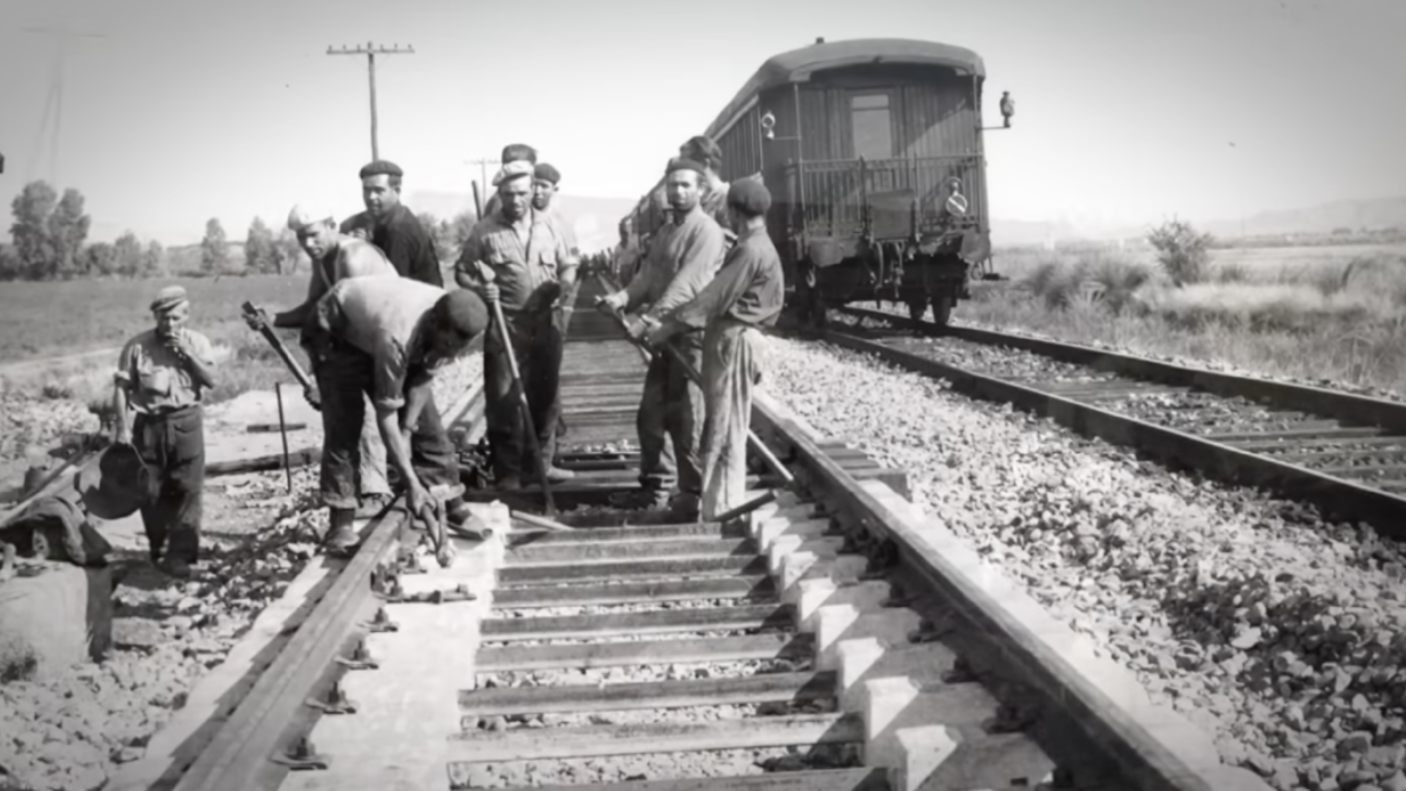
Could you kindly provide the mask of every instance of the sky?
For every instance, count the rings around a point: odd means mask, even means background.
[[[94,222],[91,240],[110,240],[127,228],[168,245],[199,241],[208,218],[218,217],[231,239],[242,239],[256,214],[277,230],[295,202],[328,206],[339,218],[361,209],[357,170],[371,158],[366,57],[326,55],[329,45],[413,45],[416,54],[376,58],[380,153],[403,167],[407,204],[418,190],[466,192],[480,169],[465,160],[495,156],[507,142],[528,142],[563,173],[562,196],[636,197],[650,187],[681,141],[705,128],[767,57],[825,38],[905,37],[939,41],[974,49],[986,63],[987,126],[1001,124],[995,101],[1007,89],[1018,104],[1012,128],[986,135],[991,212],[997,220],[1072,221],[1091,227],[1148,223],[1174,216],[1206,221],[1330,202],[1406,195],[1406,46],[1406,3],[1401,0],[812,0],[711,0],[707,3],[652,5],[631,0],[537,0],[532,4],[428,0],[248,0],[226,3],[167,0],[4,0],[0,23],[0,198],[7,207],[29,177],[81,189]],[[63,29],[102,37],[70,37],[64,46],[61,126],[45,113],[56,83],[57,37],[25,28]]]

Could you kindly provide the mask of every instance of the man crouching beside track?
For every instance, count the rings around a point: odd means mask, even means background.
[[[728,221],[739,238],[714,278],[693,299],[669,312],[646,336],[649,343],[657,347],[679,332],[704,328],[702,376],[706,411],[702,442],[703,491],[702,518],[709,521],[744,503],[746,478],[746,454],[753,388],[761,382],[763,346],[759,327],[774,326],[781,311],[784,295],[783,273],[779,257],[766,231],[765,215],[772,201],[768,190],[760,181],[750,179],[733,182],[727,193]]]
[[[460,482],[457,457],[433,399],[432,380],[435,369],[463,353],[488,324],[488,311],[482,300],[470,290],[450,291],[407,278],[361,277],[339,281],[318,301],[310,339],[315,358],[325,436],[321,464],[321,493],[329,511],[330,524],[326,543],[329,554],[350,551],[360,542],[353,525],[357,502],[354,461],[363,420],[363,393],[371,396],[386,453],[405,488],[409,512],[417,515],[430,500],[429,489],[437,485],[452,486]],[[450,529],[482,539],[483,529],[469,526],[471,515],[461,497],[445,503]]]
[[[157,326],[130,339],[120,353],[114,391],[115,420],[114,443],[132,445],[155,478],[153,495],[140,510],[152,561],[172,576],[189,577],[191,565],[198,562],[205,460],[201,398],[202,390],[215,387],[212,347],[206,336],[185,327],[191,313],[186,291],[181,286],[164,287],[150,306]]]

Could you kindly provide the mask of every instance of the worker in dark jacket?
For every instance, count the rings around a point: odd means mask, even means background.
[[[400,275],[431,285],[443,287],[443,277],[434,240],[411,210],[401,202],[402,169],[394,163],[386,160],[376,160],[360,169],[363,199],[366,211],[344,221],[339,229],[345,235],[368,239],[384,253]]]
[[[764,344],[759,328],[775,325],[784,299],[784,278],[779,256],[766,231],[766,213],[771,203],[770,193],[758,179],[735,180],[728,190],[727,205],[733,230],[739,237],[715,277],[692,299],[669,312],[660,323],[650,328],[646,338],[655,347],[681,332],[705,328],[702,373],[706,415],[702,441],[703,492],[702,519],[711,520],[742,504],[745,495],[746,453],[753,389],[762,381]]]

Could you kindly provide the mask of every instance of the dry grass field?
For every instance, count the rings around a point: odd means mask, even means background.
[[[1175,286],[1158,265],[1156,252],[1149,247],[1088,244],[1074,249],[998,249],[994,266],[1010,283],[982,283],[973,289],[973,299],[959,304],[953,318],[993,329],[1034,332],[1077,343],[1111,345],[1138,353],[1195,359],[1268,375],[1341,383],[1360,388],[1406,392],[1406,244],[1213,249],[1205,273],[1197,281]]]
[[[160,288],[177,282],[188,290],[192,304],[191,327],[207,335],[216,348],[220,363],[218,387],[209,395],[213,403],[252,389],[271,389],[275,381],[294,381],[270,346],[240,320],[240,305],[247,300],[266,307],[284,309],[299,303],[306,291],[306,273],[290,276],[261,276],[133,281],[129,280],[7,283],[0,295],[0,377],[6,387],[84,402],[108,399],[116,352],[84,359],[73,365],[26,363],[79,352],[119,347],[131,336],[153,325],[148,305]],[[298,354],[294,335],[288,332],[285,341]]]

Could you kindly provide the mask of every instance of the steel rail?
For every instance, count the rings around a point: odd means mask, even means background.
[[[1101,371],[1172,385],[1185,386],[1226,397],[1243,397],[1358,424],[1369,424],[1396,431],[1406,431],[1406,403],[1323,388],[1205,370],[1067,342],[1016,335],[990,330],[951,325],[943,326],[877,310],[846,306],[835,310],[846,315],[890,322],[893,326],[920,331],[931,336],[946,336],[988,345],[1004,345]]]
[[[774,441],[788,446],[791,456],[800,466],[809,488],[835,501],[827,504],[864,528],[892,541],[899,551],[900,563],[920,575],[932,591],[941,595],[955,616],[977,631],[982,639],[1000,653],[1000,660],[1016,664],[1026,680],[1042,693],[1045,704],[1059,707],[1062,723],[1081,730],[1139,791],[1213,791],[1222,787],[1205,765],[1193,766],[1153,732],[1150,712],[1140,715],[1114,699],[993,594],[991,581],[982,574],[973,575],[943,554],[905,518],[871,492],[875,484],[860,484],[787,416],[760,398],[754,408],[754,422],[761,422]],[[1079,735],[1063,733],[1064,739]]]
[[[172,789],[176,791],[247,791],[278,788],[289,769],[272,760],[310,727],[318,715],[303,702],[331,683],[341,670],[334,660],[354,642],[358,631],[358,619],[374,597],[369,580],[374,568],[393,554],[406,520],[404,497],[372,521],[362,543],[274,661],[265,670]],[[470,441],[483,433],[484,397],[482,380],[442,414],[449,427],[468,423]]]
[[[901,368],[948,381],[954,391],[985,400],[1008,404],[1053,420],[1081,434],[1137,449],[1164,461],[1181,464],[1225,481],[1264,488],[1297,500],[1314,502],[1326,518],[1370,523],[1384,536],[1406,539],[1406,499],[1387,492],[1216,441],[1138,419],[1032,387],[964,369],[829,328],[815,335],[818,339],[854,351],[870,354]]]

